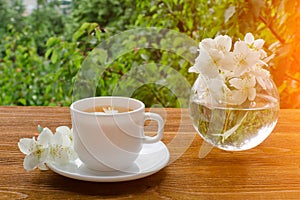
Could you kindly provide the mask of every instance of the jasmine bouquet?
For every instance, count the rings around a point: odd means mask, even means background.
[[[19,146],[20,151],[26,155],[24,159],[23,165],[25,170],[30,171],[38,167],[41,170],[48,170],[46,163],[50,162],[54,162],[57,164],[65,164],[73,160],[76,160],[78,157],[73,148],[73,136],[72,131],[69,127],[65,126],[60,126],[56,128],[55,134],[47,127],[43,128],[39,126],[38,127],[39,134],[36,140],[36,137],[30,138],[21,138],[18,143],[18,148]]]
[[[246,33],[244,40],[235,41],[232,49],[232,40],[229,36],[225,35],[218,36],[214,39],[209,38],[201,41],[199,45],[199,55],[196,60],[194,65],[188,71],[200,74],[194,85],[193,89],[199,96],[199,101],[215,105],[219,104],[240,105],[248,101],[253,101],[258,93],[262,90],[266,90],[271,88],[272,84],[269,79],[270,75],[269,71],[263,68],[271,57],[267,57],[267,53],[263,50],[264,40],[260,39],[255,40],[253,35],[250,33]]]
[[[213,145],[226,150],[243,150],[251,148],[261,143],[272,131],[277,121],[279,107],[278,94],[277,89],[272,80],[269,72],[265,67],[272,56],[268,56],[266,52],[263,48],[264,43],[264,39],[255,39],[251,33],[247,33],[243,40],[239,40],[234,43],[230,37],[226,35],[222,35],[218,36],[213,39],[209,38],[202,40],[199,44],[199,55],[196,59],[194,64],[188,71],[199,74],[192,88],[192,92],[190,107],[191,114],[194,123],[194,127],[205,140]]]

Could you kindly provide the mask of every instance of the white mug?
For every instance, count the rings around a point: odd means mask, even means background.
[[[93,97],[79,100],[75,102],[70,106],[74,139],[74,149],[85,166],[90,169],[102,171],[126,171],[126,169],[133,165],[141,150],[144,143],[154,143],[160,141],[163,135],[164,122],[161,116],[157,114],[148,112],[145,113],[145,106],[143,102],[132,98],[112,96],[106,96],[104,97]],[[154,137],[144,136],[144,124],[145,120],[152,120],[157,121],[158,127],[158,132]],[[122,107],[127,109],[130,111],[120,112],[111,111],[107,113],[103,112],[89,112],[86,110],[98,106],[107,106],[111,108],[118,107]]]

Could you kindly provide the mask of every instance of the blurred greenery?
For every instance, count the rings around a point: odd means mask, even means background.
[[[260,37],[266,40],[266,50],[276,53],[270,65],[270,70],[279,89],[281,100],[281,107],[288,108],[300,108],[300,61],[298,57],[300,36],[299,35],[300,23],[296,0],[224,0],[218,1],[192,0],[73,0],[69,10],[62,10],[60,1],[37,0],[38,6],[30,15],[22,14],[25,10],[21,0],[0,0],[0,105],[24,105],[67,106],[72,103],[73,89],[83,62],[100,43],[119,33],[139,27],[155,27],[177,31],[186,35],[198,42],[203,38],[214,37],[219,34],[227,34],[237,39],[242,38],[248,32],[252,32],[256,37]],[[156,48],[146,49],[135,48],[113,60],[97,80],[97,87],[95,91],[88,91],[91,83],[86,82],[86,89],[82,89],[89,95],[113,95],[120,88],[133,88],[129,95],[145,102],[146,106],[180,107],[186,105],[189,97],[184,94],[180,96],[163,82],[179,84],[177,71],[191,86],[195,79],[195,75],[187,73],[189,66],[192,64],[178,54],[182,47],[178,47],[178,53]],[[181,42],[175,39],[169,43],[174,47]],[[156,45],[163,46],[166,40],[158,40]],[[154,79],[145,80],[145,73]],[[130,37],[119,43],[130,42]],[[187,90],[182,85],[181,90]],[[162,37],[169,37],[162,33]],[[138,40],[143,41],[143,36]],[[148,71],[143,71],[143,66]],[[107,56],[111,54],[106,52]],[[131,79],[128,78],[131,73]]]

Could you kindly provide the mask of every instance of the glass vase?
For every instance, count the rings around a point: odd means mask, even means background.
[[[203,101],[202,96],[195,92],[192,92],[190,102],[190,114],[193,121],[193,125],[195,129],[206,142],[217,148],[229,151],[240,151],[253,148],[262,143],[270,134],[273,130],[277,122],[279,111],[279,97],[277,88],[273,81],[269,80],[271,86],[266,90],[259,90],[254,100],[246,102],[241,105],[235,106],[224,103],[212,104]]]

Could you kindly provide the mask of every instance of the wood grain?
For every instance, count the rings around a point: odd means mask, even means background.
[[[163,141],[168,147],[171,153],[171,160],[168,166],[156,174],[139,180],[117,183],[93,183],[75,180],[63,177],[51,171],[43,171],[35,170],[29,173],[24,170],[22,165],[24,156],[18,149],[17,144],[20,138],[37,136],[37,125],[46,126],[53,130],[60,125],[71,125],[69,109],[60,107],[5,107],[0,107],[0,132],[1,136],[0,149],[0,199],[126,199],[300,199],[300,110],[281,110],[278,123],[272,134],[259,146],[251,150],[240,152],[230,152],[214,149],[203,159],[198,158],[199,149],[203,140],[195,133],[190,120],[188,110],[182,109],[151,109],[152,112],[160,113],[165,119],[165,135]],[[155,124],[148,123],[145,130],[150,134],[155,131]]]

